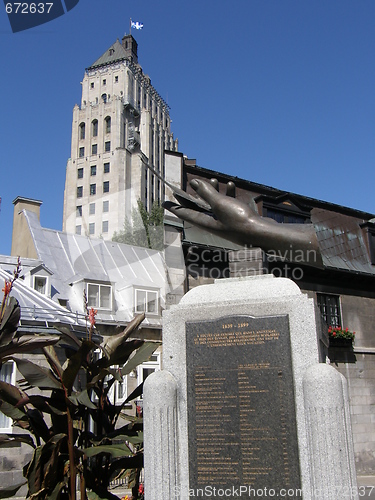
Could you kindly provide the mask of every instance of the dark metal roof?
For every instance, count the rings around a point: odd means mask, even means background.
[[[128,58],[127,53],[124,48],[117,39],[116,42],[107,49],[105,53],[90,66],[88,70],[107,65],[111,64],[115,62],[124,60]]]
[[[375,214],[321,200],[312,198],[299,194],[279,189],[259,183],[258,183],[220,172],[201,167],[195,164],[190,164],[194,161],[184,159],[184,168],[190,173],[197,172],[197,177],[201,176],[209,179],[215,177],[221,182],[233,181],[236,186],[247,190],[256,192],[260,195],[263,195],[275,197],[281,197],[285,196],[292,197],[295,201],[299,200],[300,203],[310,206],[324,208],[360,218],[367,221],[375,217]],[[167,154],[171,154],[169,150]]]
[[[371,265],[370,257],[363,229],[360,226],[365,220],[345,215],[337,212],[316,208],[311,211],[311,219],[314,224],[325,267],[340,269],[361,273],[375,275],[375,266]]]
[[[249,202],[253,203],[261,195],[272,198],[276,201],[284,197],[290,198],[302,205],[311,206],[311,222],[314,224],[325,269],[350,272],[370,276],[375,276],[375,265],[371,264],[370,255],[366,232],[361,226],[364,222],[369,222],[374,218],[374,214],[315,199],[301,195],[281,190],[264,185],[200,167],[185,159],[184,163],[185,171],[192,175],[196,173],[197,177],[210,178],[216,178],[221,182],[233,181],[237,186],[251,194]],[[197,242],[207,244],[212,244],[211,238],[188,227],[185,237],[189,242]],[[214,245],[224,248],[231,248],[223,244],[224,240]]]

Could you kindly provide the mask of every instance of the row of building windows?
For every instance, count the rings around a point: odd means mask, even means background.
[[[111,141],[106,141],[104,144],[104,152],[110,152],[111,150]],[[98,145],[96,144],[92,144],[91,149],[91,155],[97,155],[98,153]],[[85,156],[85,147],[80,147],[79,150],[79,157],[81,158]]]
[[[77,169],[77,177],[78,179],[82,179],[84,174],[84,169],[85,168],[81,167]],[[97,167],[96,165],[92,165],[91,167],[90,165],[90,176],[96,176],[97,172]],[[105,174],[110,172],[110,163],[104,163],[103,169],[103,173]]]
[[[114,78],[114,83],[118,83],[119,79],[120,78],[116,75]],[[90,84],[90,88],[93,89],[95,88],[95,82],[91,82]],[[107,82],[107,79],[103,79],[102,81],[102,85],[105,86],[106,86]]]
[[[95,184],[90,184],[90,186],[89,190],[90,196],[95,195],[96,195],[97,191],[97,185]],[[82,198],[83,196],[83,186],[78,186],[77,189],[77,198]],[[108,193],[109,191],[109,181],[105,181],[104,183],[103,181],[103,193]]]
[[[102,225],[101,232],[105,234],[109,232],[109,222],[107,221],[102,221]],[[91,235],[91,236],[95,234],[95,223],[89,223],[89,228],[88,226],[89,231],[89,235]],[[77,226],[76,224],[76,233],[77,235],[81,235],[82,233],[82,225],[78,224]]]
[[[83,141],[86,137],[86,124],[82,121],[79,126],[79,139]],[[91,129],[92,137],[97,137],[98,133],[98,121],[99,120],[95,119],[91,122]],[[111,131],[111,117],[107,116],[104,120],[104,128],[105,134],[109,134]]]
[[[104,213],[108,213],[109,211],[109,202],[110,201],[107,200],[103,201],[102,212]],[[95,209],[96,211],[95,204],[96,203],[90,203],[89,206],[89,214],[91,215],[95,215]],[[77,205],[76,208],[76,216],[78,217],[82,217],[82,205]]]
[[[112,309],[112,286],[110,285],[87,283],[87,297],[88,307],[91,307],[99,309],[105,309],[109,310]],[[135,313],[158,314],[159,314],[159,302],[158,291],[154,290],[140,289],[135,289],[135,295],[134,299],[135,305]]]

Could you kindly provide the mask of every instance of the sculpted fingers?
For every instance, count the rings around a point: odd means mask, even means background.
[[[230,197],[235,198],[235,184],[231,181],[227,183],[226,191],[226,195]]]
[[[231,181],[229,181],[226,186],[226,196],[230,196],[229,197],[235,198],[235,184]],[[210,178],[210,183],[215,189],[215,190],[219,192],[219,183],[217,179],[216,178],[212,178],[211,180]]]
[[[202,199],[209,203],[212,208],[212,210],[217,217],[228,229],[232,229],[234,224],[248,224],[254,216],[254,214],[248,205],[230,196],[226,196],[216,191],[215,186],[209,183],[197,179],[193,179],[190,183],[193,188]],[[230,193],[234,194],[234,185],[227,186],[227,189]]]
[[[214,211],[217,206],[221,202],[226,199],[226,196],[221,194],[217,191],[218,185],[216,179],[212,179],[210,183],[197,179],[193,179],[190,183],[191,187],[195,190],[200,197],[209,204]]]
[[[209,230],[222,230],[222,224],[211,215],[189,208],[168,201],[163,204],[165,208],[181,219],[191,223],[198,226],[205,228]]]

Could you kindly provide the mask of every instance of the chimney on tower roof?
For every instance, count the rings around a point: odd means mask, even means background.
[[[130,59],[133,63],[138,64],[138,59],[137,50],[138,46],[136,41],[133,37],[133,36],[129,34],[130,35],[125,35],[122,39],[122,45],[126,52],[126,57]]]

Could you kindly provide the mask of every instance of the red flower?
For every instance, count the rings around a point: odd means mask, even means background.
[[[7,297],[9,294],[11,290],[12,286],[12,282],[7,280],[5,280],[5,284],[3,289],[2,290],[3,292],[5,297]]]
[[[336,332],[334,331],[332,335],[335,336],[336,336]]]
[[[95,317],[98,311],[92,308],[91,308],[89,312],[89,320],[92,327],[95,325],[96,321]]]

